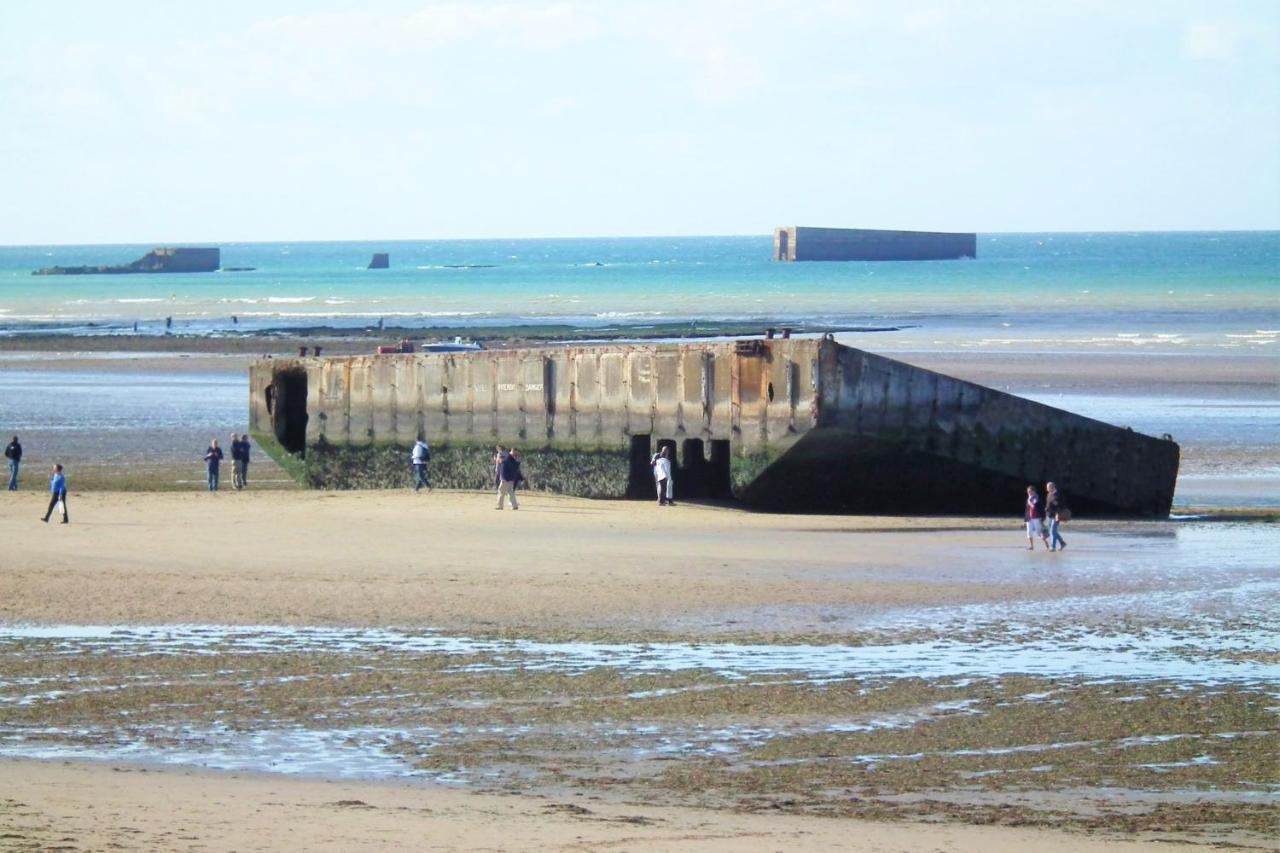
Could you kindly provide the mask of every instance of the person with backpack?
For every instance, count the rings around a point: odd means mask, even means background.
[[[414,477],[414,488],[415,493],[425,486],[430,492],[432,488],[428,476],[427,465],[430,458],[429,446],[423,438],[419,436],[411,451],[411,465]]]
[[[16,434],[5,448],[4,455],[8,462],[9,474],[8,491],[17,491],[18,476],[19,468],[22,455],[22,447]]]
[[[50,483],[50,501],[46,512],[42,519],[46,524],[56,507],[61,507],[61,524],[69,524],[69,516],[67,506],[67,494],[66,481],[61,464],[55,464]]]

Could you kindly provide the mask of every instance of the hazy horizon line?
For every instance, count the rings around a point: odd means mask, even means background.
[[[772,232],[763,233],[711,234],[592,235],[461,237],[383,237],[276,239],[215,239],[85,242],[15,243],[0,243],[0,249],[69,247],[74,246],[128,247],[147,246],[159,247],[233,245],[304,244],[333,243],[360,244],[380,242],[393,243],[566,241],[575,240],[641,240],[674,239],[772,238]],[[1123,234],[1249,234],[1280,233],[1280,228],[1188,229],[1079,229],[1063,230],[943,232],[933,231],[927,233],[974,233],[980,237],[992,236]],[[921,229],[877,228],[860,230],[914,231]],[[841,228],[847,226],[785,226],[790,227],[828,227]]]

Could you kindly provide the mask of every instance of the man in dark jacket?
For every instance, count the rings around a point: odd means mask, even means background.
[[[212,439],[211,444],[207,449],[203,459],[207,462],[208,484],[208,490],[215,493],[218,489],[219,481],[219,469],[220,463],[224,456],[222,449],[218,445],[217,439]]]
[[[232,432],[231,454],[233,465],[233,487],[238,490],[243,489],[247,484],[247,470],[250,459],[250,445],[248,435],[241,436]]]
[[[521,474],[518,458],[513,449],[501,456],[498,466],[499,488],[497,509],[503,509],[503,499],[504,495],[508,497],[513,511],[519,508],[515,492],[515,488]]]
[[[8,489],[11,491],[17,491],[18,474],[22,453],[22,447],[16,434],[5,448],[4,455],[8,461],[9,473]]]

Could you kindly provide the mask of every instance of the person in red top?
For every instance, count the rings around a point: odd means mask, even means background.
[[[1027,485],[1027,497],[1024,512],[1028,542],[1028,550],[1034,550],[1034,540],[1037,536],[1043,538],[1042,514],[1040,508],[1040,498],[1034,486]]]

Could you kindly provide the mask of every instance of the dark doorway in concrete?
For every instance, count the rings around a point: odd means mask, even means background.
[[[710,458],[706,474],[707,496],[712,498],[725,499],[733,497],[731,473],[731,449],[729,440],[712,439],[711,443]]]
[[[702,498],[708,496],[708,467],[704,452],[704,442],[700,439],[693,438],[683,440],[680,459],[680,474],[675,485],[678,495],[683,498]]]
[[[631,436],[629,454],[629,475],[626,493],[629,498],[651,498],[655,495],[651,461],[651,436],[647,434]]]
[[[268,408],[271,414],[273,429],[277,440],[288,453],[305,455],[306,430],[308,418],[307,411],[307,374],[303,368],[281,370],[275,374],[272,384],[267,390],[268,398]]]

